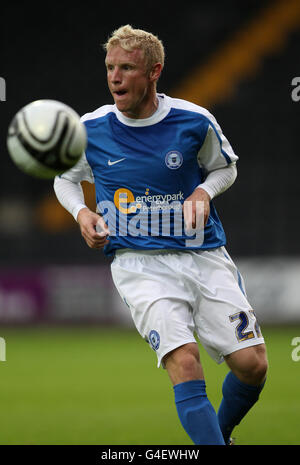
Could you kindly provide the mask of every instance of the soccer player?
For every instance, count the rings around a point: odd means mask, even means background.
[[[157,354],[158,365],[166,369],[174,388],[175,401],[179,418],[186,432],[195,444],[228,444],[232,431],[258,399],[265,382],[267,363],[265,345],[254,313],[246,296],[242,277],[225,248],[225,234],[212,200],[231,186],[237,175],[236,163],[237,157],[214,117],[205,109],[192,103],[157,93],[157,83],[164,65],[164,50],[162,42],[152,34],[126,25],[113,32],[105,46],[107,82],[115,104],[105,105],[81,117],[89,136],[86,152],[75,167],[55,179],[54,188],[59,201],[74,217],[79,224],[82,235],[89,247],[104,250],[105,255],[114,256],[111,267],[113,280],[122,298],[129,307],[137,330]],[[223,384],[223,397],[217,414],[207,397],[204,375],[194,332],[214,360],[227,363],[229,370]],[[86,206],[80,182],[84,180],[95,184],[98,213],[92,211]]]

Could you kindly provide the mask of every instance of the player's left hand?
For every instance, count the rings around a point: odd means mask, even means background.
[[[200,229],[204,228],[208,220],[210,212],[210,201],[211,199],[209,195],[203,188],[197,187],[193,192],[184,202],[183,207],[183,212],[186,230],[196,229]]]

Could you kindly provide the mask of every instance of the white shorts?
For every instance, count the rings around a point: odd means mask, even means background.
[[[224,356],[243,348],[264,343],[255,315],[246,297],[243,280],[235,265],[224,247],[217,249],[202,251],[153,250],[143,251],[124,249],[118,251],[111,265],[113,280],[122,298],[129,307],[137,330],[157,354],[159,366],[167,353],[187,343],[196,342],[195,333],[210,356],[219,363],[223,361]]]

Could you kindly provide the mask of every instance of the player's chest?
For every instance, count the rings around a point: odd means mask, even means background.
[[[155,125],[151,127],[126,127],[115,126],[107,131],[103,131],[101,135],[96,133],[89,135],[89,143],[87,151],[87,157],[95,176],[105,182],[119,182],[123,180],[129,182],[135,179],[149,179],[159,182],[171,182],[175,178],[189,174],[198,168],[197,161],[197,156],[199,149],[199,141],[191,134],[182,134],[177,127],[166,125]]]

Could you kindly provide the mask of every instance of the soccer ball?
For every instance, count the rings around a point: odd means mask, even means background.
[[[57,175],[61,174],[75,165],[81,157],[86,147],[87,137],[84,125],[81,123],[79,115],[71,108],[67,105],[58,101],[44,99],[32,102],[20,109],[13,119],[8,130],[7,145],[10,156],[17,166],[24,172],[30,175],[40,178],[52,179]]]

